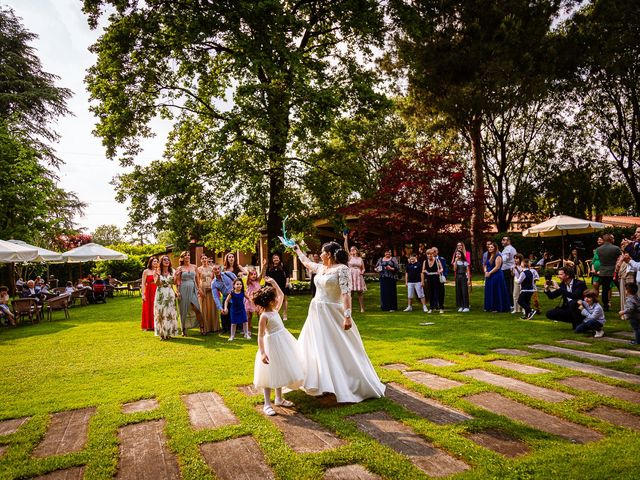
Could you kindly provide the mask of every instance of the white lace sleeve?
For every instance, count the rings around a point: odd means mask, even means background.
[[[352,286],[351,273],[349,267],[343,266],[338,269],[338,277],[340,289],[342,294],[348,294],[352,291]]]
[[[322,263],[315,263],[310,260],[307,256],[302,253],[301,252],[298,256],[298,257],[303,264],[307,269],[313,273],[317,273],[319,270],[323,265]]]

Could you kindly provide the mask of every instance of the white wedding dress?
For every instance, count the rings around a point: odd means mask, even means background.
[[[345,331],[343,327],[344,318],[343,311],[342,294],[351,292],[351,276],[349,267],[341,265],[327,269],[324,265],[313,263],[304,258],[303,263],[315,273],[316,293],[310,304],[307,318],[299,337],[299,346],[305,361],[306,372],[303,388],[308,394],[316,396],[325,393],[334,393],[338,402],[359,402],[368,398],[378,398],[384,396],[385,388],[376,373],[365,351],[357,326],[354,321],[351,329]]]

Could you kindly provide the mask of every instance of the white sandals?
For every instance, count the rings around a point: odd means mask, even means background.
[[[294,405],[294,403],[285,399],[282,399],[279,403],[277,399],[275,402],[274,402],[276,406],[287,407],[293,407]]]
[[[273,409],[271,405],[266,405],[263,407],[263,411],[265,415],[270,416],[275,416],[276,414],[275,410]]]

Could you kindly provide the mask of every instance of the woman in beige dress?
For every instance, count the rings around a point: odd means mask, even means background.
[[[210,264],[208,257],[204,254],[201,257],[201,265],[197,270],[199,274],[199,279],[198,292],[203,318],[203,329],[205,334],[220,330],[218,312],[212,294],[211,285],[213,273],[213,268]]]
[[[348,241],[348,233],[343,233],[344,241],[344,250],[349,252],[348,266],[351,274],[352,288],[352,292],[357,293],[359,304],[361,314],[364,312],[364,293],[367,289],[364,278],[365,268],[363,260],[358,249],[354,245],[349,248]]]

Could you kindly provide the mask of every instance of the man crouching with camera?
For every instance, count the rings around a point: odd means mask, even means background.
[[[562,297],[562,302],[559,307],[553,308],[546,313],[547,318],[553,320],[571,323],[574,329],[578,325],[582,323],[582,317],[579,308],[578,300],[582,300],[585,291],[587,287],[584,281],[575,279],[575,270],[567,265],[558,269],[558,276],[560,280],[560,284],[545,276],[546,280],[544,288],[544,291],[548,298],[552,299]]]

